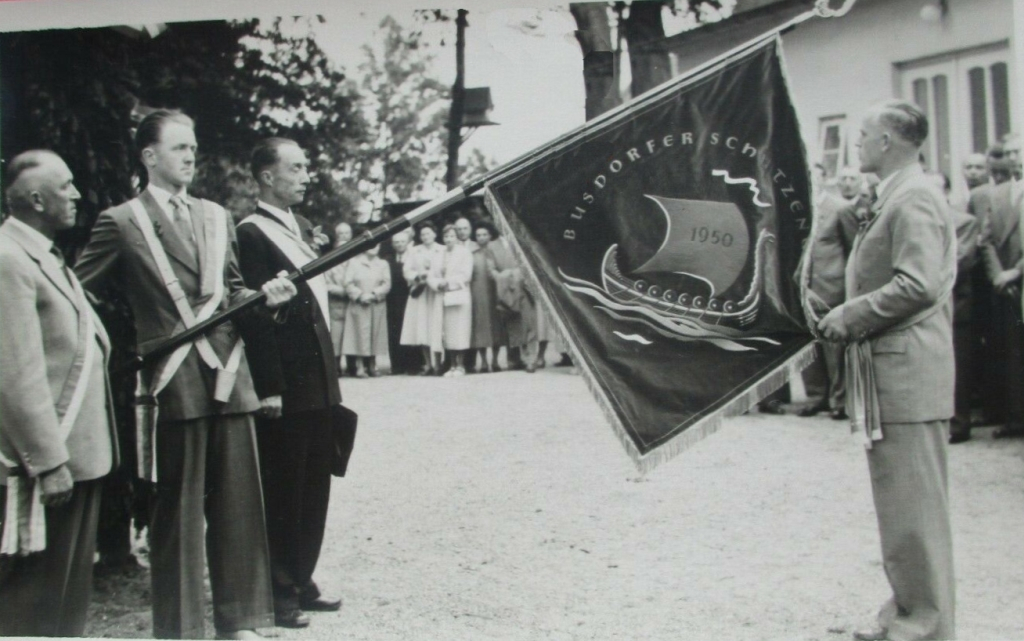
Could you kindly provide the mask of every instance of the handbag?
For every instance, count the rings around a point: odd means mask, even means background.
[[[341,404],[331,407],[331,475],[344,478],[349,460],[354,446],[358,417],[357,413]]]
[[[443,292],[443,305],[446,307],[453,307],[467,305],[470,303],[470,297],[469,290],[464,288],[448,291]]]

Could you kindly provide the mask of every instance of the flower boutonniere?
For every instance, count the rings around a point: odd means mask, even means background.
[[[309,242],[310,247],[316,251],[320,251],[325,247],[330,245],[330,240],[327,235],[323,233],[322,226],[319,225],[308,230],[308,233],[311,238]]]
[[[160,220],[154,220],[153,223],[154,232],[158,238],[162,238],[163,233],[162,226]]]

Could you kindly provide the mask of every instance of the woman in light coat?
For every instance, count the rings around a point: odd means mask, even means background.
[[[328,302],[331,325],[330,331],[335,355],[338,360],[338,371],[340,376],[345,369],[345,361],[342,348],[347,305],[349,301],[344,282],[348,260],[327,271],[324,275],[328,292]],[[341,222],[335,228],[335,235],[334,248],[339,247],[350,241],[353,235],[351,226],[347,223]]]
[[[387,317],[385,298],[391,288],[391,274],[387,262],[378,257],[380,246],[376,245],[349,261],[345,277],[345,286],[349,301],[346,313],[342,351],[348,357],[353,357],[356,365],[356,378],[377,377],[376,356],[388,356]]]
[[[452,366],[447,376],[465,376],[464,359],[464,352],[469,349],[472,329],[472,300],[470,286],[473,273],[473,256],[469,249],[462,245],[459,241],[454,225],[445,225],[442,236],[445,246],[442,275],[443,307],[443,338],[444,348],[451,353]]]
[[[426,221],[419,229],[420,244],[407,249],[408,256],[404,263],[403,274],[410,287],[409,301],[406,307],[400,343],[405,345],[422,347],[425,365],[421,375],[435,375],[440,371],[441,353],[443,349],[443,303],[441,290],[444,249],[435,242],[437,237],[436,230],[432,223]]]

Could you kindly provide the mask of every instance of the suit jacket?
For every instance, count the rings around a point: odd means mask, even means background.
[[[980,231],[979,219],[965,212],[953,211],[953,218],[956,231],[957,247],[957,274],[953,292],[954,306],[953,323],[957,325],[969,323],[972,317],[972,308],[973,280],[972,271],[977,262],[978,246]]]
[[[831,308],[841,304],[845,299],[845,268],[857,229],[857,223],[854,213],[854,204],[832,194],[827,194],[816,207],[815,214],[817,218],[815,222],[816,235],[809,253],[809,288]]]
[[[7,459],[19,464],[19,471],[32,477],[66,463],[75,482],[92,480],[107,475],[118,463],[118,454],[113,409],[106,372],[109,340],[98,317],[87,303],[83,305],[55,259],[21,229],[9,221],[0,226],[0,390],[0,450]],[[66,439],[61,429],[56,407],[65,387],[74,367],[88,379],[84,400]],[[82,313],[92,316],[98,347],[93,368],[88,372],[81,371],[82,364],[74,362],[79,351],[79,320]],[[6,484],[8,469],[0,464],[0,484]]]
[[[114,290],[125,297],[133,313],[139,351],[146,351],[182,329],[183,325],[129,204],[125,203],[100,213],[76,266],[76,271],[87,289],[102,299]],[[236,383],[228,401],[223,404],[214,400],[215,370],[207,366],[193,347],[167,386],[158,396],[160,420],[187,420],[224,414],[248,413],[259,408],[244,354],[240,365]],[[193,255],[147,189],[139,197],[169,258],[173,271],[193,308],[198,311],[207,299],[201,294],[201,276],[205,267],[205,247],[213,232],[209,210],[213,203],[189,197],[198,251]],[[271,315],[262,304],[234,321],[220,325],[205,335],[223,363],[240,335],[251,341],[255,336],[255,320]],[[228,215],[228,250],[223,273],[225,293],[218,312],[254,292],[245,288],[238,266],[235,234]],[[199,213],[208,212],[205,220]]]
[[[989,210],[982,229],[981,254],[989,280],[993,282],[1002,271],[1022,266],[1021,240],[1019,231],[1020,219],[1020,208],[1024,199],[1024,189],[1016,195],[1013,194],[1013,181],[1008,181],[991,187]]]
[[[990,183],[986,183],[974,188],[970,190],[967,206],[967,212],[979,219],[979,223],[987,217],[991,204],[991,191],[994,186]]]
[[[898,327],[934,306],[948,294],[956,270],[956,245],[952,215],[941,193],[927,179],[918,165],[914,164],[898,172],[880,195],[873,211],[878,214],[866,223],[856,238],[847,270],[847,293],[850,298],[842,307],[844,320],[853,341],[870,341],[882,423],[946,420],[953,415],[954,365],[952,342],[952,299],[948,297],[936,312],[902,329]]]
[[[261,398],[277,395],[282,396],[282,412],[286,414],[327,408],[341,403],[337,366],[329,326],[315,296],[306,282],[297,284],[298,294],[289,304],[285,320],[279,323],[266,318],[259,321],[259,337],[247,345],[247,352],[257,396]],[[247,286],[257,289],[281,271],[294,271],[295,267],[276,244],[256,225],[246,224],[237,228],[241,273]],[[301,236],[310,243],[313,239],[313,225],[302,216],[295,215]],[[265,216],[279,224],[273,214],[258,207],[254,215]]]

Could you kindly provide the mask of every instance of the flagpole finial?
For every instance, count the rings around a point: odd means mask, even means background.
[[[816,0],[814,11],[819,17],[828,18],[835,18],[845,16],[851,9],[857,0],[843,0],[842,6],[834,10],[831,6],[831,0]]]

